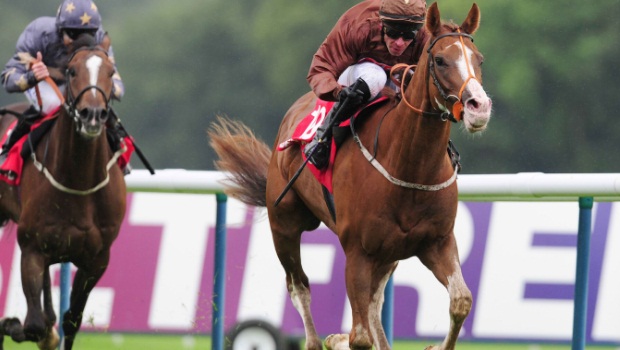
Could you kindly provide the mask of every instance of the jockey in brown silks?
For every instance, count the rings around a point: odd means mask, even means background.
[[[307,78],[312,89],[319,99],[336,102],[334,106],[318,129],[312,141],[305,146],[304,151],[310,162],[320,170],[328,166],[332,133],[331,125],[335,125],[351,115],[363,104],[375,98],[389,81],[386,68],[401,62],[410,65],[417,63],[429,35],[423,28],[426,10],[426,0],[366,0],[354,6],[343,14],[314,55]]]

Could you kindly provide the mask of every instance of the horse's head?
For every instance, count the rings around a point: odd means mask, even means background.
[[[446,112],[450,112],[456,121],[463,120],[465,126],[468,131],[473,133],[485,129],[490,118],[492,106],[492,102],[485,92],[482,86],[482,75],[481,66],[483,62],[483,57],[473,43],[472,35],[478,28],[480,21],[480,12],[478,6],[474,3],[465,20],[460,27],[452,23],[442,23],[437,3],[433,3],[428,10],[426,22],[426,29],[432,35],[426,48],[428,54],[427,61],[429,75],[428,79],[430,102],[434,108]]]
[[[67,96],[65,106],[69,114],[74,119],[78,133],[86,138],[93,138],[100,135],[109,116],[109,104],[113,88],[113,81],[114,67],[107,55],[107,51],[99,46],[95,46],[92,37],[86,36],[84,44],[80,45],[81,36],[74,44],[78,44],[71,55],[66,69],[67,81]]]

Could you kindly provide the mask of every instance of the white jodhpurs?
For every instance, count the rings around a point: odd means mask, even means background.
[[[383,68],[371,62],[364,62],[350,66],[341,74],[338,80],[338,83],[344,86],[351,86],[360,76],[367,84],[371,93],[371,100],[377,96],[385,86],[387,81],[387,76]]]
[[[58,96],[52,87],[45,81],[41,81],[37,85],[39,89],[42,103],[42,108],[40,108],[39,103],[37,97],[36,89],[34,87],[27,90],[24,93],[32,106],[33,106],[44,115],[48,114],[60,106],[61,102]],[[63,95],[64,93],[65,85],[59,85],[58,87]]]

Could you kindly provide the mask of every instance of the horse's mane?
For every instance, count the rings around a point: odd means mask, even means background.
[[[79,36],[72,42],[71,47],[70,53],[72,53],[80,49],[85,48],[94,48],[97,46],[97,42],[95,36],[85,33]]]
[[[391,99],[395,99],[397,96],[396,91],[392,88],[387,86],[382,89],[381,94],[383,96],[385,96]]]
[[[449,30],[453,32],[459,29],[459,25],[458,25],[451,20],[452,21],[446,22],[441,23]]]

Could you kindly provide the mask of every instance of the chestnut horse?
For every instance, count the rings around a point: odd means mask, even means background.
[[[450,299],[450,329],[442,344],[428,347],[432,349],[453,349],[462,325],[472,307],[472,296],[463,279],[453,230],[458,201],[455,167],[447,150],[451,128],[450,117],[463,120],[465,128],[472,133],[485,130],[490,117],[492,103],[480,84],[482,57],[470,37],[478,29],[480,18],[479,8],[475,3],[461,26],[442,22],[436,2],[428,8],[425,28],[432,35],[401,100],[395,97],[359,118],[353,137],[344,141],[338,150],[333,171],[333,195],[337,220],[333,220],[323,197],[321,186],[309,171],[305,168],[277,206],[275,202],[304,161],[300,146],[273,152],[242,124],[222,118],[209,131],[212,146],[220,158],[216,163],[219,169],[229,172],[228,194],[250,205],[267,207],[276,253],[285,271],[289,294],[304,323],[307,349],[322,350],[322,343],[316,331],[310,308],[310,286],[300,258],[301,232],[315,230],[322,221],[338,236],[346,257],[345,275],[347,292],[352,310],[352,328],[349,334],[332,334],[325,339],[327,349],[372,349],[383,350],[391,348],[381,324],[381,312],[385,286],[400,260],[416,256],[447,289]],[[287,113],[280,127],[275,146],[289,139],[301,119],[312,111],[316,97],[311,92],[298,99]],[[364,145],[374,145],[372,157]]]
[[[106,138],[105,126],[110,110],[109,102],[113,87],[112,75],[114,71],[113,64],[107,56],[107,49],[98,46],[86,36],[80,47],[81,37],[75,43],[76,47],[67,64],[65,101],[46,135],[42,138],[29,160],[25,161],[19,190],[0,181],[0,216],[5,221],[9,219],[17,223],[17,238],[21,251],[21,271],[22,285],[27,305],[27,313],[22,325],[17,318],[4,318],[0,320],[0,350],[5,335],[18,342],[27,341],[37,342],[40,349],[55,349],[60,341],[54,326],[56,318],[51,299],[51,282],[49,268],[52,264],[70,262],[77,267],[71,293],[69,310],[64,314],[62,326],[65,336],[61,345],[61,349],[71,349],[76,335],[80,328],[84,309],[90,293],[108,267],[111,245],[118,235],[125,213],[126,187],[121,169],[115,164],[120,152],[113,153]],[[3,121],[3,131],[7,127]]]

